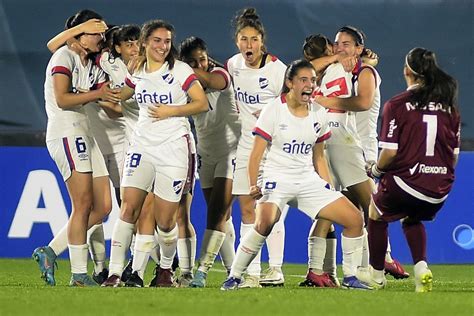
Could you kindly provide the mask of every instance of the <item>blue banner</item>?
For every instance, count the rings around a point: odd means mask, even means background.
[[[35,247],[48,244],[52,237],[66,224],[70,210],[70,203],[67,191],[61,176],[45,147],[0,147],[1,185],[0,194],[1,206],[0,211],[0,257],[16,258],[29,257]],[[428,240],[428,259],[430,263],[474,263],[474,199],[470,196],[474,188],[474,152],[461,152],[456,172],[456,181],[448,199],[435,221],[426,224]],[[286,222],[286,233],[285,262],[300,263],[307,263],[307,237],[311,224],[310,219],[296,209],[290,209]],[[393,256],[405,263],[411,263],[411,257],[399,221],[390,225],[390,238]],[[205,228],[206,216],[206,208],[199,184],[197,183],[192,208],[192,221],[198,235],[198,248]],[[109,241],[119,209],[114,200],[113,210],[104,226],[105,237]],[[233,219],[237,235],[239,235],[240,219],[238,202],[234,203]],[[263,260],[268,258],[264,249]],[[339,262],[341,258],[339,247]]]

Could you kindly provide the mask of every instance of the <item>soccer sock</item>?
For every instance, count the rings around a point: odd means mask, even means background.
[[[178,238],[178,228],[176,224],[172,230],[168,232],[163,232],[157,225],[158,237],[158,241],[160,248],[160,267],[163,269],[171,269],[174,257],[176,253],[177,242]]]
[[[247,233],[244,238],[241,239],[241,242],[237,250],[235,259],[231,269],[230,275],[237,278],[241,278],[242,275],[252,261],[259,253],[264,243],[266,238],[258,233],[255,229],[253,229]]]
[[[414,266],[415,277],[421,274],[427,270],[428,268],[427,262],[425,261],[418,261]]]
[[[261,271],[261,265],[260,267],[261,259],[261,246],[260,249],[257,254],[253,259],[251,263],[249,264],[247,268],[247,272],[249,275],[256,276],[260,277]],[[241,223],[240,234],[240,243],[241,245],[247,233],[249,233],[254,230],[253,226],[255,225],[253,224],[247,224]]]
[[[159,265],[160,263],[160,248],[158,242],[158,234],[156,229],[155,228],[154,235],[154,242],[153,247],[151,251],[150,256],[155,263],[155,264]]]
[[[343,255],[342,265],[344,277],[355,276],[357,268],[360,264],[362,259],[363,235],[358,237],[352,238],[347,237],[342,234],[341,243]]]
[[[87,266],[88,250],[88,246],[87,244],[79,245],[72,245],[68,244],[70,259],[71,268],[71,272],[74,274],[87,274]]]
[[[411,252],[414,265],[421,261],[426,261],[426,233],[425,228],[422,222],[419,222],[411,224],[406,224],[405,221],[402,225],[403,230]]]
[[[337,244],[337,240],[336,236],[335,231],[334,231],[327,233],[326,242],[326,251],[323,263],[323,271],[326,273],[335,277],[337,276],[336,254]]]
[[[370,256],[368,240],[368,234],[366,228],[363,228],[363,243],[362,256],[361,267],[366,268],[368,268],[369,264],[369,256]]]
[[[388,223],[384,221],[376,221],[369,218],[368,227],[368,236],[369,246],[371,250],[370,253],[370,263],[375,270],[384,270],[385,253],[386,253],[388,233]]]
[[[133,256],[132,270],[137,272],[141,279],[143,280],[149,257],[150,257],[150,253],[153,248],[154,244],[154,239],[155,239],[153,235],[142,235],[137,233],[136,235]]]
[[[89,248],[90,255],[92,260],[94,264],[94,272],[97,274],[103,271],[105,267],[106,252],[103,225],[102,223],[93,226],[89,229],[87,233],[87,237]]]
[[[385,256],[385,260],[386,262],[391,263],[393,262],[393,258],[391,256],[391,248],[390,239],[388,236],[387,243],[387,248]]]
[[[177,241],[177,250],[179,262],[179,266],[182,273],[192,273],[194,265],[196,253],[196,235],[186,238],[179,238]]]
[[[225,233],[219,231],[206,229],[204,233],[199,262],[199,266],[198,270],[203,272],[208,273],[214,262],[218,252],[222,245],[226,237]]]
[[[285,230],[284,221],[288,212],[289,207],[286,204],[283,210],[282,210],[280,218],[278,222],[276,222],[271,232],[267,238],[266,243],[268,251],[269,262],[269,266],[281,270],[283,262],[285,241]]]
[[[136,234],[138,233],[133,233],[132,238],[130,244],[130,253],[133,258],[134,248],[135,250]]]
[[[326,253],[326,238],[318,237],[314,236],[310,236],[308,239],[308,268],[314,272],[318,274],[322,274],[323,270],[323,266],[324,256]]]
[[[236,240],[235,230],[232,219],[232,216],[226,223],[225,234],[225,238],[219,251],[220,256],[223,264],[227,271],[229,271],[231,267],[235,257],[235,238]]]
[[[382,282],[383,282],[385,278],[385,274],[384,270],[379,270],[373,269],[372,272],[373,279],[377,282],[381,283]]]
[[[56,236],[52,239],[48,245],[53,251],[56,256],[58,256],[65,251],[68,247],[68,243],[67,230],[68,225],[66,222],[66,225],[61,228],[61,229]]]
[[[124,267],[124,263],[126,256],[126,252],[129,247],[133,233],[135,225],[124,221],[119,218],[115,223],[112,235],[111,244],[111,252],[109,266],[109,276],[113,274],[121,276]]]

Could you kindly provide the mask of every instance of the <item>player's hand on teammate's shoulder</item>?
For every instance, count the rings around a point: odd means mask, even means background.
[[[261,189],[260,187],[256,185],[252,185],[251,187],[250,185],[250,190],[249,194],[252,198],[256,200],[260,199],[263,195],[262,194]]]

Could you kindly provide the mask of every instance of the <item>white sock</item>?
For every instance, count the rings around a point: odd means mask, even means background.
[[[163,269],[171,269],[173,260],[176,253],[177,242],[178,238],[178,228],[176,224],[175,227],[169,232],[162,232],[157,226],[158,236],[158,241],[160,248],[160,267]]]
[[[94,263],[94,272],[97,274],[101,272],[105,267],[106,252],[103,225],[102,223],[93,226],[88,230],[87,235],[87,239],[89,247],[89,250],[91,258]]]
[[[276,222],[271,232],[267,238],[266,243],[268,251],[269,262],[269,266],[276,268],[281,270],[281,267],[283,263],[284,252],[285,240],[285,228],[284,221],[288,212],[289,207],[286,204],[283,210],[282,210],[280,218],[278,222]]]
[[[218,252],[222,245],[226,237],[226,234],[222,232],[214,230],[206,229],[204,234],[199,261],[199,265],[198,270],[203,272],[208,273],[214,262]]]
[[[68,245],[67,228],[68,224],[66,222],[66,225],[61,228],[61,229],[56,236],[52,239],[48,245],[53,250],[56,255],[57,256],[61,255],[68,247]]]
[[[323,267],[324,257],[326,253],[326,238],[312,236],[308,238],[308,268],[319,274],[323,273]]]
[[[109,266],[109,276],[113,274],[121,276],[124,267],[124,263],[126,256],[126,252],[129,248],[135,225],[124,221],[119,218],[115,223],[112,235],[111,244],[111,252]]]
[[[358,237],[352,238],[347,237],[342,235],[341,241],[343,256],[343,263],[342,261],[343,269],[344,278],[345,277],[355,276],[357,268],[360,266],[362,259],[363,235]]]
[[[387,238],[387,248],[385,257],[385,261],[389,263],[392,263],[393,262],[393,258],[391,256],[391,249],[390,240],[391,239]]]
[[[261,246],[260,249],[247,268],[247,272],[249,275],[256,276],[260,277],[261,271]],[[246,234],[251,232],[254,231],[254,227],[253,229],[254,224],[247,224],[241,223],[240,232],[240,244],[242,244],[244,237],[245,239]],[[237,259],[234,259],[234,263],[235,261]],[[234,265],[233,263],[232,268]]]
[[[337,243],[337,239],[335,238],[327,238],[326,241],[326,251],[323,266],[323,271],[329,274],[329,275],[336,276],[337,274],[336,255]]]
[[[155,239],[154,235],[142,235],[137,233],[135,240],[135,246],[133,254],[132,270],[137,272],[141,279],[143,280],[145,272],[150,255],[151,250],[153,249],[154,243],[154,239]]]
[[[427,262],[425,261],[420,261],[414,265],[414,270],[415,276],[417,276],[425,272],[428,268]]]
[[[224,239],[220,249],[219,254],[221,258],[223,266],[229,271],[231,267],[235,257],[235,238],[236,240],[235,230],[232,219],[231,217],[226,223],[225,234],[225,239]]]
[[[182,273],[192,273],[195,261],[196,253],[196,235],[186,238],[179,238],[177,241],[177,250],[179,262],[179,266]]]
[[[68,244],[70,260],[71,268],[71,272],[74,274],[87,274],[87,266],[88,250],[88,246],[87,244],[79,245],[72,245]]]
[[[363,231],[363,242],[362,255],[362,259],[360,265],[360,266],[364,268],[368,268],[369,266],[369,253],[368,238],[368,234],[366,228],[364,228]]]
[[[254,228],[249,232],[240,240],[242,240],[237,250],[236,255],[234,262],[232,266],[230,275],[237,278],[241,278],[243,273],[247,268],[247,272],[249,265],[255,257],[259,254],[262,247],[264,243],[266,238],[258,233]]]
[[[130,244],[130,253],[133,257],[134,250],[135,250],[136,234],[138,233],[134,233],[132,236],[132,238]]]
[[[158,242],[158,234],[156,229],[155,228],[154,235],[154,245],[152,250],[151,251],[150,256],[155,263],[155,264],[159,265],[160,263],[160,248]]]
[[[372,269],[372,276],[375,281],[381,283],[379,282],[383,282],[385,278],[385,275],[384,270],[380,270]]]

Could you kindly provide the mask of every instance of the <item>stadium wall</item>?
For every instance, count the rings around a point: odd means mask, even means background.
[[[67,221],[70,208],[70,201],[62,178],[45,147],[0,147],[0,177],[1,181],[0,198],[0,257],[16,258],[29,257],[35,247],[47,244]],[[433,263],[474,263],[474,200],[471,194],[474,188],[474,152],[461,152],[456,172],[456,180],[452,191],[445,205],[433,222],[427,223],[428,241],[428,260]],[[307,263],[307,235],[312,222],[305,215],[291,208],[286,221],[286,237],[285,262],[300,263]],[[198,235],[198,248],[204,232],[206,219],[206,207],[198,181],[192,206],[192,220]],[[411,257],[399,223],[390,224],[390,239],[394,256],[404,263],[411,263]],[[107,255],[109,253],[110,238],[115,220],[118,216],[118,207],[114,200],[114,208],[107,221],[104,222],[104,229],[107,241]],[[233,219],[238,236],[240,223],[240,211],[236,202],[233,211]],[[341,258],[339,245],[338,253],[339,262]],[[263,261],[267,259],[264,251]]]

